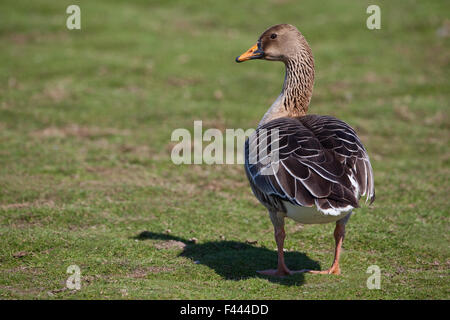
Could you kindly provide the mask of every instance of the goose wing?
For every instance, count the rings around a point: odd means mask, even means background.
[[[316,205],[318,209],[327,214],[337,214],[343,210],[348,210],[358,206],[359,192],[368,189],[367,177],[365,187],[358,185],[364,178],[355,177],[354,170],[360,170],[359,161],[364,161],[366,153],[354,131],[342,121],[329,117],[320,121],[319,116],[309,116],[298,118],[279,118],[271,121],[258,128],[252,136],[246,141],[245,150],[245,169],[255,196],[267,207],[279,210],[283,209],[282,200],[288,201],[295,205],[308,206]],[[354,136],[358,142],[347,142],[348,135]],[[334,134],[332,125],[336,126],[335,121],[341,123]],[[363,155],[357,153],[362,146]],[[369,161],[370,174],[372,178]],[[340,129],[344,134],[339,133]]]
[[[323,148],[333,151],[338,161],[344,165],[344,167],[351,169],[347,173],[353,184],[357,190],[357,197],[365,196],[367,201],[371,203],[375,200],[375,195],[373,171],[368,154],[353,128],[343,121],[330,116],[309,115],[299,119],[303,125],[312,131],[321,144]]]

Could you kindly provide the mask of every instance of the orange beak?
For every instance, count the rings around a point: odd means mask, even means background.
[[[253,59],[259,59],[264,57],[264,52],[261,50],[259,42],[253,46],[248,50],[244,53],[236,58],[236,62],[241,62]]]

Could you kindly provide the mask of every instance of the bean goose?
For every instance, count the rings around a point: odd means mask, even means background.
[[[283,276],[299,272],[305,272],[327,274],[340,274],[339,259],[345,232],[345,226],[362,196],[372,204],[375,197],[372,167],[367,152],[355,132],[347,123],[330,116],[306,115],[312,94],[314,78],[314,59],[310,48],[304,36],[292,25],[280,24],[267,29],[260,37],[254,46],[235,59],[239,62],[254,59],[285,62],[286,70],[285,78],[281,93],[263,117],[253,135],[245,143],[245,170],[252,190],[257,199],[267,208],[273,224],[278,255],[278,268],[258,272],[265,275]],[[284,260],[283,248],[285,237],[284,222],[285,216],[303,224],[336,223],[334,234],[335,242],[334,262],[328,270],[288,270]],[[267,157],[259,156],[265,149]]]

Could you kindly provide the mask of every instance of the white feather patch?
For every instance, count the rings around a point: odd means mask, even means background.
[[[339,220],[346,216],[353,208],[352,206],[348,206],[344,208],[322,210],[318,210],[316,206],[308,207],[295,205],[287,201],[283,201],[284,205],[286,209],[286,213],[288,217],[300,223],[305,224],[320,224],[334,222]]]

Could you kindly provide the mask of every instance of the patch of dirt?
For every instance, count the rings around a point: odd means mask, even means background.
[[[175,87],[181,87],[192,86],[200,83],[201,81],[197,79],[184,77],[177,77],[173,76],[175,77],[170,77],[167,81],[168,84]]]
[[[217,129],[222,132],[223,138],[225,142],[226,135],[225,137],[227,126],[226,128],[225,118],[222,113],[219,113],[215,118],[211,118],[205,119],[202,123],[203,132],[209,129]],[[220,98],[218,93],[222,91],[216,91],[215,90],[214,95],[217,100],[219,100],[223,99],[223,92],[221,97]],[[203,147],[207,146],[210,142],[203,142]]]
[[[444,124],[445,125],[448,127],[449,120],[448,115],[441,111],[437,111],[435,114],[424,119],[424,122],[426,125],[439,126]]]
[[[379,75],[372,71],[368,71],[363,77],[362,80],[367,83],[371,84],[376,83],[382,83],[389,84],[393,81],[388,77],[384,77]]]
[[[51,99],[51,101],[58,103],[69,97],[70,93],[68,92],[67,87],[62,84],[57,84],[57,85],[45,88],[43,94],[46,97]]]
[[[450,36],[450,20],[447,19],[443,21],[442,26],[437,29],[436,31],[436,35],[441,38],[449,38]]]
[[[18,209],[34,207],[43,207],[43,206],[55,208],[55,204],[54,201],[50,200],[49,201],[45,200],[37,200],[33,202],[14,203],[10,204],[0,205],[0,209],[6,210],[11,209]]]
[[[43,274],[43,270],[40,268],[31,267],[25,266],[20,266],[10,269],[2,270],[3,273],[21,273],[35,275],[39,275]]]
[[[56,41],[60,42],[69,39],[67,32],[61,32],[45,33],[39,32],[33,31],[35,32],[21,33],[11,33],[7,36],[7,40],[11,42],[16,45],[24,45],[37,42],[39,43],[52,41]]]
[[[415,117],[414,113],[412,113],[407,105],[399,105],[401,106],[396,106],[394,107],[394,111],[398,118],[406,122],[414,122],[416,118]]]
[[[30,254],[29,252],[23,251],[20,251],[13,253],[13,257],[16,258],[22,258]]]
[[[126,276],[133,278],[144,278],[149,274],[156,274],[164,272],[170,272],[175,270],[174,268],[166,267],[150,266],[152,267],[144,267],[135,269],[135,270],[131,273]]]
[[[174,23],[174,25],[176,29],[177,30],[181,30],[185,33],[189,34],[193,36],[197,36],[199,34],[199,30],[188,20],[181,18],[175,20]]]
[[[25,203],[16,203],[4,205],[1,205],[0,208],[4,210],[13,209],[28,208],[32,205],[28,202],[23,202]]]
[[[8,80],[8,87],[12,89],[21,90],[23,89],[23,87],[15,77],[9,77]],[[7,105],[6,108],[9,109],[10,105]]]
[[[55,294],[63,292],[68,290],[68,288],[67,287],[63,287],[61,288],[52,290],[47,292],[48,295],[50,296],[54,296]]]
[[[9,35],[8,40],[13,43],[17,45],[21,45],[26,44],[31,41],[31,37],[27,34],[21,33],[14,33]]]
[[[285,228],[287,229],[289,233],[293,233],[298,232],[304,229],[305,227],[304,225],[299,223],[295,223],[295,224],[290,225]]]
[[[162,249],[171,249],[173,248],[182,249],[186,247],[186,244],[180,241],[173,240],[169,240],[169,241],[160,242],[155,244],[154,247],[161,250]]]
[[[19,296],[24,296],[28,295],[33,296],[37,296],[45,290],[44,288],[20,288],[9,286],[0,285],[0,290],[3,290],[8,291],[14,295]]]
[[[347,81],[341,80],[343,81],[337,81],[333,83],[328,86],[329,91],[334,94],[343,94],[344,92],[345,91],[351,88],[351,84]]]
[[[120,146],[119,149],[122,153],[130,153],[134,154],[147,156],[149,159],[151,156],[151,150],[149,146],[145,145],[130,145],[124,144]]]
[[[116,185],[130,185],[143,187],[150,186],[162,186],[163,184],[169,182],[164,182],[161,177],[157,177],[148,170],[140,167],[132,167],[128,168],[114,167],[109,168],[105,167],[96,167],[86,166],[86,171],[94,173],[98,176],[95,180],[86,180],[80,182],[80,187],[86,188],[87,187],[95,187],[96,189],[100,187],[110,187]]]
[[[55,138],[53,137],[62,138],[70,137],[89,138],[102,137],[106,136],[119,135],[128,135],[131,133],[127,130],[122,130],[115,128],[106,128],[92,127],[80,126],[76,124],[72,124],[64,127],[50,127],[32,132],[31,136],[39,138]]]

